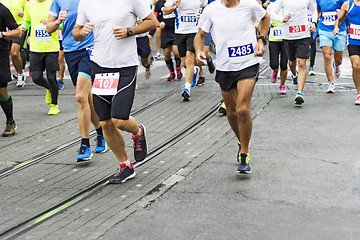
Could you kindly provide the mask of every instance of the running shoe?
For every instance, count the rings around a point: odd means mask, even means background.
[[[251,173],[251,169],[250,162],[249,164],[250,159],[249,155],[244,153],[241,153],[240,156],[240,163],[238,167],[238,173],[243,174],[249,174]]]
[[[341,72],[340,66],[336,67],[335,64],[335,62],[333,62],[334,75],[338,80],[339,76],[340,78]]]
[[[218,109],[218,112],[224,115],[228,114],[227,113],[226,110],[227,112],[226,107],[226,106],[223,100],[221,103],[221,104]]]
[[[271,75],[270,81],[272,82],[270,83],[276,83],[277,79],[277,76],[278,72],[273,71]]]
[[[154,57],[151,57],[150,62],[149,62],[152,67],[154,61]]]
[[[10,136],[15,135],[15,133],[17,129],[17,124],[16,126],[15,122],[11,122],[13,123],[6,123],[6,126],[4,131],[2,135],[3,137],[7,137]]]
[[[286,89],[284,85],[280,85],[279,87],[280,93],[280,95],[286,95],[287,94]]]
[[[215,68],[212,58],[209,59],[211,60],[207,63],[208,65],[208,69],[211,74],[214,73],[215,69]]]
[[[183,75],[181,71],[181,67],[177,67],[176,69],[177,73],[177,80],[181,80],[183,77]]]
[[[58,87],[60,90],[64,89],[64,84],[63,80],[58,80]]]
[[[144,160],[146,158],[147,154],[147,147],[146,134],[146,130],[144,126],[145,125],[139,124],[139,128],[141,129],[141,133],[137,136],[133,136],[132,139],[134,143],[134,157],[135,161],[139,162]]]
[[[58,107],[58,105],[52,104],[50,104],[50,109],[48,113],[48,115],[56,115],[60,113],[60,111]]]
[[[335,84],[333,83],[329,83],[327,91],[327,93],[335,93]]]
[[[241,160],[241,152],[240,154],[241,149],[241,145],[238,141],[238,147],[237,160],[237,164],[240,164]]]
[[[13,73],[12,77],[16,80],[17,79],[18,79],[19,74],[17,73]]]
[[[355,100],[355,105],[360,105],[360,94],[358,94],[357,97],[356,102]]]
[[[205,77],[199,77],[198,81],[196,85],[196,86],[200,86],[204,84],[205,84]]]
[[[296,96],[295,97],[294,103],[297,105],[302,105],[304,102],[303,94],[301,92],[297,92]]]
[[[156,52],[158,53],[154,56],[155,60],[161,60],[162,56],[161,52]]]
[[[315,75],[315,73],[313,67],[309,67],[308,72],[309,76],[311,76]]]
[[[170,75],[167,79],[167,81],[171,82],[175,80],[175,73],[174,72],[170,72]]]
[[[17,83],[16,85],[18,88],[26,86],[25,85],[25,79],[26,79],[24,75],[22,74],[18,74],[17,79]]]
[[[107,151],[108,147],[103,135],[97,134],[96,143],[95,152],[98,153],[103,153]]]
[[[194,69],[194,73],[193,78],[191,83],[191,87],[194,87],[197,83],[198,79],[197,77],[200,70],[201,69],[197,66],[195,66]]]
[[[90,148],[90,147],[87,146],[83,144],[80,148],[79,151],[78,155],[76,159],[77,162],[86,161],[90,160],[93,154]]]
[[[189,101],[190,99],[190,93],[189,89],[184,88],[183,92],[182,93],[183,101]]]
[[[112,184],[118,184],[123,183],[129,179],[134,178],[136,174],[133,167],[133,166],[132,162],[130,167],[129,167],[124,163],[120,163],[119,166],[119,168],[115,174],[109,179],[109,183]]]
[[[292,77],[293,85],[297,85],[298,83],[298,76],[296,75],[297,76],[292,75]]]
[[[46,96],[45,95],[45,100],[46,104],[50,104],[52,100],[51,93],[49,89],[47,89]]]
[[[145,79],[149,79],[151,76],[151,71],[150,67],[148,68],[146,68],[145,75]]]

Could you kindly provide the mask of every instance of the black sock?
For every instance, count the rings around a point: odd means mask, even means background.
[[[7,121],[5,122],[10,123],[14,122],[13,117],[13,105],[12,98],[9,93],[5,98],[6,99],[0,99],[0,103],[1,107],[3,110],[6,116]]]
[[[165,60],[167,67],[168,68],[170,72],[174,72],[174,67],[172,59],[168,60]]]
[[[98,127],[100,128],[96,129],[97,134],[99,135],[103,135],[102,128],[103,127]]]
[[[89,138],[82,138],[81,143],[81,145],[86,145],[86,146],[90,147],[90,143]]]
[[[181,59],[179,58],[175,58],[176,66],[176,68],[181,67]]]

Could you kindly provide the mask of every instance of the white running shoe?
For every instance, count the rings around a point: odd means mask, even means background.
[[[20,87],[24,87],[25,85],[25,77],[22,73],[21,76],[19,73],[18,78],[16,86],[20,88]]]
[[[335,91],[335,84],[333,83],[329,83],[327,91],[327,93],[335,93],[336,89]]]

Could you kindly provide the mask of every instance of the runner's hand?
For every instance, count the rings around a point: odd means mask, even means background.
[[[22,25],[20,26],[19,27],[22,32],[22,33],[26,31],[26,27]]]
[[[117,40],[126,38],[127,36],[127,29],[122,27],[116,26],[117,27],[113,27],[113,33],[115,37]]]
[[[309,27],[309,29],[311,33],[315,33],[316,31],[316,27],[315,23],[311,23]]]
[[[263,40],[259,39],[255,47],[255,56],[262,57],[264,54],[265,50]]]
[[[39,21],[45,25],[47,24],[47,19],[42,19]]]
[[[291,14],[289,14],[285,16],[283,20],[283,22],[288,22],[290,20],[291,16]]]
[[[93,31],[94,25],[92,23],[88,22],[87,22],[81,30],[81,34],[86,37],[88,35]]]
[[[175,3],[176,10],[180,5],[181,3],[181,0],[176,0]]]
[[[58,22],[59,24],[63,23],[66,19],[68,14],[68,8],[64,11],[60,11],[58,17]]]
[[[333,35],[336,36],[339,32],[339,28],[336,26],[334,26]]]
[[[206,56],[204,52],[200,50],[199,50],[196,55],[196,60],[199,66],[205,66],[206,64]]]
[[[17,15],[22,18],[24,17],[24,11],[20,11],[16,13],[18,14]]]

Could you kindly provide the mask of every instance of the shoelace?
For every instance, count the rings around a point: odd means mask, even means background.
[[[87,149],[83,146],[81,146],[79,150],[80,155],[81,154],[84,154],[86,150]]]
[[[118,170],[115,174],[115,176],[117,176],[127,167],[125,163],[120,163],[120,166]]]

